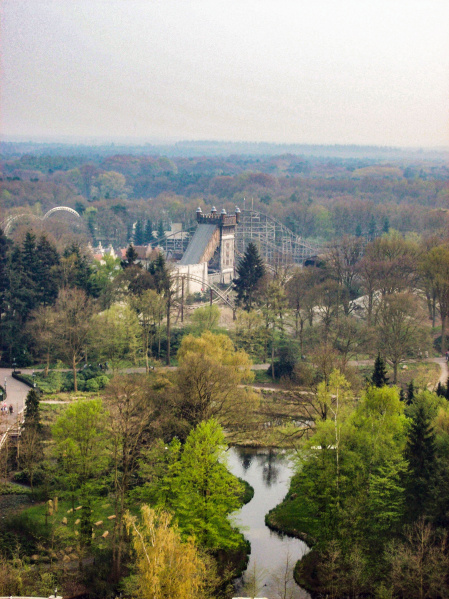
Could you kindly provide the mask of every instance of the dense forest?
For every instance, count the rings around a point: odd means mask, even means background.
[[[279,219],[297,234],[305,238],[327,241],[345,234],[370,237],[392,228],[401,232],[434,233],[445,227],[449,197],[447,164],[443,154],[437,159],[427,159],[425,154],[392,159],[366,158],[356,152],[354,157],[323,157],[311,155],[246,155],[177,157],[173,156],[120,154],[106,155],[92,153],[88,155],[3,154],[1,165],[1,217],[13,215],[18,211],[41,215],[54,206],[63,205],[76,209],[83,216],[84,226],[91,238],[123,248],[131,238],[132,227],[138,220],[152,223],[153,230],[169,229],[171,222],[181,222],[187,228],[193,221],[196,207],[216,204],[232,211],[236,204],[241,208],[260,210]]]

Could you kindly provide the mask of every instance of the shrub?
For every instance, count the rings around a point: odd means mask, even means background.
[[[89,379],[85,384],[85,390],[91,392],[95,392],[99,391],[100,387],[98,380],[98,378],[92,378],[94,379]]]

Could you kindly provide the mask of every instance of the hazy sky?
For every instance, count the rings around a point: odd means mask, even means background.
[[[4,138],[43,139],[70,137],[108,140],[133,139],[142,141],[194,139],[304,143],[428,146],[449,145],[449,0],[25,0],[1,0],[1,130]]]

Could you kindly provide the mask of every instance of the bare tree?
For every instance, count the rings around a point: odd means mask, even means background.
[[[114,467],[115,511],[117,516],[115,530],[114,555],[113,553],[115,575],[119,575],[123,550],[124,528],[123,519],[126,507],[126,498],[132,477],[137,468],[142,445],[151,435],[150,426],[155,410],[151,397],[151,389],[148,377],[141,375],[121,375],[113,378],[105,391],[105,402],[109,415],[109,427]]]
[[[60,292],[55,304],[52,317],[53,319],[53,339],[57,353],[62,357],[71,365],[74,379],[74,389],[77,393],[77,366],[85,353],[89,331],[91,318],[94,310],[92,301],[87,297],[84,291],[78,288],[64,288]]]
[[[40,306],[30,314],[30,319],[27,324],[27,328],[30,332],[35,342],[38,353],[45,356],[45,377],[47,377],[49,368],[50,359],[54,343],[54,324],[55,316],[54,309],[49,306]]]

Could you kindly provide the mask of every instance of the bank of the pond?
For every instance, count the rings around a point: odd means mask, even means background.
[[[244,533],[245,537],[251,544],[251,553],[247,569],[243,577],[236,583],[236,594],[245,594],[245,589],[249,592],[257,592],[263,596],[274,597],[279,595],[281,586],[288,584],[290,598],[303,599],[309,595],[293,582],[293,566],[300,557],[308,551],[306,544],[297,538],[280,534],[270,529],[265,522],[266,513],[283,500],[288,490],[292,472],[292,465],[286,452],[267,448],[261,449],[240,446],[229,449],[228,466],[232,473],[246,481],[254,488],[254,498],[234,515],[233,521]]]
[[[291,482],[289,490],[283,501],[271,510],[266,516],[266,524],[273,530],[300,539],[306,543],[311,550],[303,555],[295,564],[293,573],[295,582],[309,593],[312,598],[316,598],[321,597],[318,577],[317,566],[319,555],[313,548],[315,544],[315,539],[313,535],[313,529],[308,531],[301,530],[297,528],[297,523],[304,511],[304,503],[302,498],[295,490],[295,476],[293,476]]]

